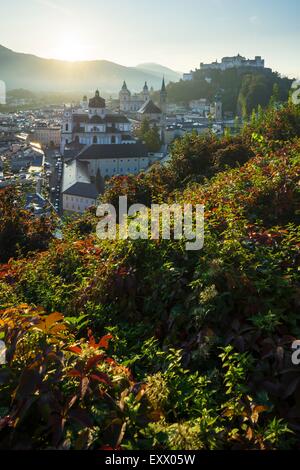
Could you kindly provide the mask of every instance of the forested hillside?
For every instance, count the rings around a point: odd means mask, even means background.
[[[78,219],[65,221],[63,241],[51,238],[56,220],[36,220],[21,209],[22,193],[4,189],[0,194],[0,338],[7,346],[7,364],[0,366],[0,449],[154,449],[158,450],[229,449],[278,449],[299,448],[300,428],[300,367],[292,364],[292,342],[300,337],[299,309],[300,305],[300,235],[299,230],[300,202],[300,109],[289,103],[278,111],[272,109],[252,120],[239,136],[219,139],[211,135],[204,137],[192,134],[174,144],[170,164],[135,177],[117,177],[112,180],[101,200],[117,205],[119,195],[127,194],[130,203],[174,202],[205,205],[205,247],[199,252],[186,252],[184,241],[167,240],[101,241],[95,235],[97,220],[94,208]]]
[[[214,70],[204,71],[198,70],[194,75],[193,81],[181,81],[177,83],[170,83],[167,88],[168,94],[168,100],[173,103],[189,103],[189,101],[204,98],[212,101],[216,94],[221,94],[224,110],[226,112],[238,113],[242,115],[249,114],[260,105],[265,108],[269,103],[271,97],[274,93],[274,85],[276,97],[279,101],[286,101],[288,97],[292,81],[287,78],[282,78],[277,74],[268,69],[261,70],[233,69],[223,71]]]

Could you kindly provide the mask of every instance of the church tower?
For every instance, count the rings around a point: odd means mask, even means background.
[[[106,113],[106,104],[105,99],[103,99],[100,95],[99,90],[96,90],[95,95],[94,97],[89,100],[89,115],[90,119],[91,117],[96,115],[101,117],[101,118],[105,117]]]
[[[166,124],[167,104],[167,92],[165,84],[165,80],[163,77],[162,85],[160,93],[160,100],[161,118],[161,125],[160,123],[161,131],[161,138],[163,145],[165,142],[165,130]]]
[[[72,116],[73,110],[72,108],[68,108],[64,105],[64,112],[62,121],[61,132],[61,140],[60,151],[62,155],[64,154],[65,146],[72,142],[73,134],[73,129]]]
[[[125,112],[126,112],[130,111],[130,107],[131,95],[130,91],[128,90],[126,82],[124,80],[122,88],[119,94],[120,107],[120,111]]]
[[[145,84],[143,88],[142,94],[144,102],[147,102],[150,98],[149,90],[147,82],[145,82]]]
[[[85,95],[82,100],[80,104],[80,106],[83,110],[87,110],[88,108],[88,100],[86,95]]]
[[[160,93],[160,108],[162,112],[163,115],[166,116],[167,106],[167,93],[165,84],[165,80],[163,77],[162,85]]]
[[[221,121],[223,116],[222,102],[221,97],[218,93],[215,98],[214,108],[215,112],[215,120],[217,121]]]

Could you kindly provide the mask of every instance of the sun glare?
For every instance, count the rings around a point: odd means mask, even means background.
[[[76,61],[87,60],[89,54],[87,48],[80,39],[80,38],[73,35],[65,35],[61,40],[59,46],[54,50],[53,54],[54,58],[61,60],[68,61]]]

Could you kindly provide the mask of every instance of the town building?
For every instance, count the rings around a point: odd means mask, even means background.
[[[216,121],[221,121],[223,118],[223,107],[221,97],[220,95],[216,95],[216,96],[213,103],[211,104],[210,109],[210,114],[212,118]]]
[[[196,113],[203,117],[206,117],[210,112],[210,104],[208,100],[204,98],[196,100],[194,100],[190,101],[189,106],[193,113]]]
[[[82,109],[66,108],[64,112],[61,135],[61,153],[64,155],[65,147],[72,143],[76,143],[83,146],[95,144],[121,144],[132,143],[134,140],[131,134],[131,124],[126,115],[114,113],[108,113],[105,100],[100,95],[99,91],[97,90],[94,97],[89,100],[88,109]]]
[[[163,77],[162,86],[160,92],[160,97],[159,106],[156,104],[149,98],[138,111],[136,115],[138,120],[141,121],[147,119],[153,126],[154,124],[161,128],[160,129],[163,137],[163,131],[166,124],[167,106],[167,92],[164,79]]]
[[[42,145],[43,146],[48,146],[59,147],[61,142],[61,128],[59,127],[39,127],[34,130],[34,133],[32,137],[33,141],[38,143]]]
[[[64,165],[62,195],[63,211],[78,213],[82,213],[89,207],[95,204],[104,187],[104,181],[108,178],[119,175],[136,174],[147,169],[155,159],[154,155],[150,156],[145,145],[133,137],[131,121],[122,113],[114,113],[108,112],[105,101],[97,90],[94,97],[90,99],[86,110],[86,100],[84,99],[79,109],[66,108],[64,112],[61,137],[61,151],[64,157]],[[149,116],[146,111],[155,111],[154,115],[161,123],[162,119],[162,112],[160,108],[153,108],[154,103],[148,99],[143,102],[145,109],[143,116]],[[165,109],[166,97],[165,85],[163,81],[161,101],[163,109]],[[156,159],[162,158],[159,155]]]
[[[191,72],[185,73],[183,75],[183,81],[191,81],[193,80],[193,76],[194,72],[193,71],[189,71]]]
[[[67,212],[81,213],[85,212],[89,208],[95,205],[100,192],[97,188],[95,183],[92,183],[88,170],[88,163],[82,162],[75,160],[67,162],[64,166],[64,173],[62,193],[63,210]]]
[[[153,101],[149,99],[148,101],[144,103],[142,107],[138,110],[137,115],[139,121],[143,121],[145,119],[155,122],[159,123],[161,120],[162,115],[162,111]]]
[[[18,148],[19,147],[15,147],[16,151],[12,150],[12,154],[10,158],[10,168],[13,173],[17,173],[23,170],[25,170],[31,173],[41,173],[43,170],[45,161],[45,157],[44,152],[40,149],[31,145]]]
[[[120,112],[129,113],[134,113],[138,111],[144,104],[146,102],[150,99],[150,95],[147,83],[146,81],[141,93],[132,94],[128,88],[126,82],[124,81],[122,88],[119,94],[119,104]]]
[[[137,174],[148,167],[149,165],[148,151],[145,145],[141,143],[134,143],[136,144],[120,145],[92,145],[85,148],[78,154],[76,158],[78,161],[87,163],[89,175],[94,179],[96,178],[98,171],[103,178],[119,175]]]
[[[221,62],[216,61],[208,64],[200,63],[200,70],[219,70],[224,71],[233,68],[249,67],[252,68],[265,68],[265,61],[261,57],[256,55],[254,59],[247,59],[239,54],[237,56],[229,57],[223,57]]]

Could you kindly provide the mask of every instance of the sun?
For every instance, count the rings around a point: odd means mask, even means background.
[[[80,39],[80,37],[76,37],[75,35],[66,33],[61,39],[59,45],[55,48],[53,56],[57,59],[67,61],[82,61],[88,59],[88,49],[85,45]]]

